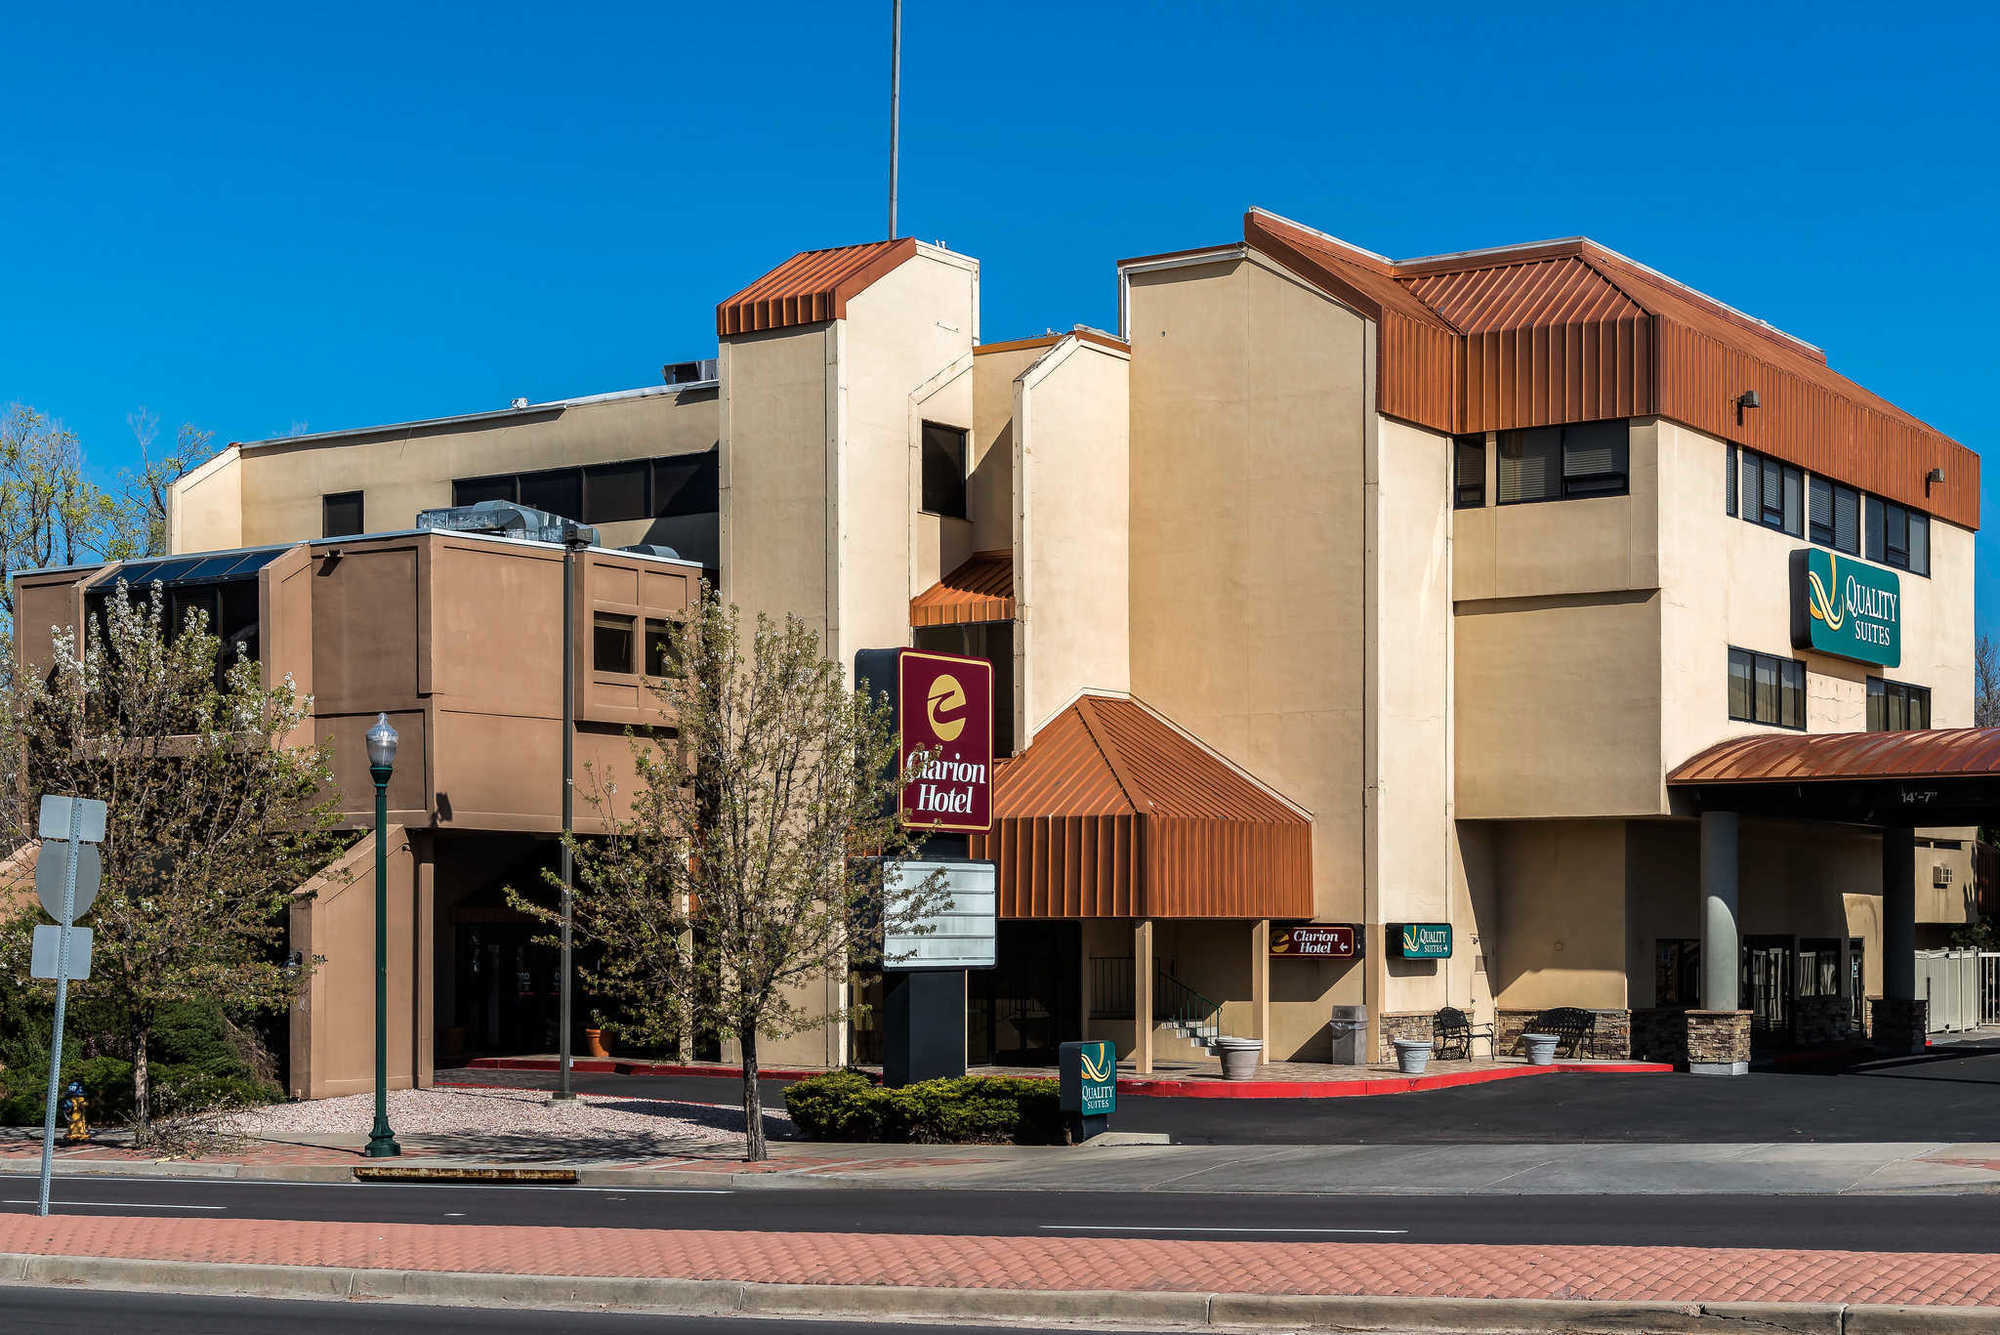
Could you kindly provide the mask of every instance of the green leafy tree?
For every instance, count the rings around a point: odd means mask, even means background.
[[[62,424],[25,405],[12,404],[0,413],[0,572],[7,580],[0,596],[10,640],[14,613],[12,575],[45,566],[70,564],[104,555],[113,542],[117,503],[86,478],[79,439]]]
[[[603,947],[582,981],[616,1018],[621,1034],[646,1044],[671,1041],[695,1028],[733,1037],[741,1049],[747,1159],[767,1158],[758,1080],[760,1039],[782,1038],[839,1017],[822,1003],[824,979],[844,972],[852,957],[878,954],[882,929],[911,930],[936,908],[945,891],[935,876],[886,904],[881,863],[911,855],[915,842],[894,817],[895,796],[925,758],[901,771],[887,704],[849,689],[814,632],[794,616],[779,627],[761,615],[747,637],[738,610],[705,595],[677,628],[676,661],[654,689],[675,727],[633,732],[629,793],[590,771],[584,797],[609,834],[570,841],[576,865],[573,913],[577,934]],[[561,920],[559,909],[514,893],[513,903],[552,926]]]
[[[6,724],[26,775],[10,798],[16,839],[33,838],[39,796],[50,793],[95,797],[108,803],[102,891],[85,924],[95,928],[92,978],[78,987],[81,1002],[103,1007],[130,1044],[138,1141],[150,1144],[155,1110],[148,1065],[163,1016],[186,1003],[207,1002],[240,1016],[281,1011],[295,998],[311,964],[288,966],[284,944],[293,889],[328,863],[341,837],[328,743],[299,744],[312,704],[288,680],[266,687],[255,659],[220,643],[199,611],[169,628],[157,586],[148,602],[133,599],[121,583],[80,644],[73,632],[58,632],[52,671],[23,674],[8,703]]]

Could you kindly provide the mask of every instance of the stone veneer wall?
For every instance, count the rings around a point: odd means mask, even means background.
[[[1632,1056],[1639,1060],[1668,1063],[1684,1069],[1692,1063],[1710,1064],[1748,1062],[1750,1054],[1750,1011],[1708,1011],[1662,1008],[1633,1011],[1632,1028]]]
[[[1396,1060],[1394,1039],[1419,1039],[1428,1040],[1433,1037],[1433,1012],[1413,1012],[1409,1013],[1384,1013],[1380,1020],[1380,1034],[1376,1062],[1391,1062]]]
[[[1922,1053],[1927,1045],[1928,1002],[1924,1000],[1904,1001],[1878,997],[1871,1002],[1873,1043],[1877,1050],[1887,1055],[1904,1056]]]
[[[1622,1009],[1597,1009],[1594,1033],[1577,1057],[1621,1060],[1631,1058],[1633,1049],[1633,1012]],[[1516,1044],[1540,1010],[1499,1010],[1497,1014],[1495,1053],[1500,1056],[1515,1055]]]
[[[1839,996],[1797,997],[1792,1001],[1793,1041],[1800,1047],[1830,1047],[1851,1043],[1855,1038],[1850,999]]]

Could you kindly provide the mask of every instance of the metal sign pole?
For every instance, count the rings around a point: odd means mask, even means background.
[[[68,948],[73,919],[79,860],[78,855],[82,805],[73,799],[69,805],[67,843],[69,854],[64,886],[63,909],[60,919],[56,974],[57,989],[51,1046],[39,1188],[38,1215],[47,1216],[50,1210],[53,1149],[66,1009]]]

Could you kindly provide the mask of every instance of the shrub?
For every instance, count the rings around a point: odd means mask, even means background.
[[[814,1140],[933,1144],[1058,1144],[1065,1139],[1065,1124],[1058,1105],[1058,1088],[1052,1081],[1002,1077],[974,1076],[939,1079],[894,1089],[882,1088],[861,1072],[843,1069],[796,1082],[786,1090],[787,1109],[803,1137]]]
[[[219,1007],[200,1003],[185,1003],[164,1008],[149,1048],[156,1111],[164,1116],[270,1102],[283,1096],[272,1075],[270,1059],[250,1033],[231,1025]],[[91,1125],[115,1124],[128,1118],[135,1102],[131,1062],[118,1054],[122,1037],[87,1006],[72,1006],[65,1036],[62,1082],[80,1078],[87,1090]],[[40,1125],[45,1107],[50,1017],[28,1006],[9,1032],[0,1034],[0,1125]]]

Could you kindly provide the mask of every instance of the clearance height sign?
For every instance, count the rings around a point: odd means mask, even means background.
[[[872,694],[886,694],[892,703],[899,737],[899,763],[906,768],[920,753],[930,756],[917,776],[902,792],[898,812],[905,827],[915,830],[958,833],[985,833],[992,827],[992,667],[985,660],[909,649],[861,651],[856,660],[857,682]]]

